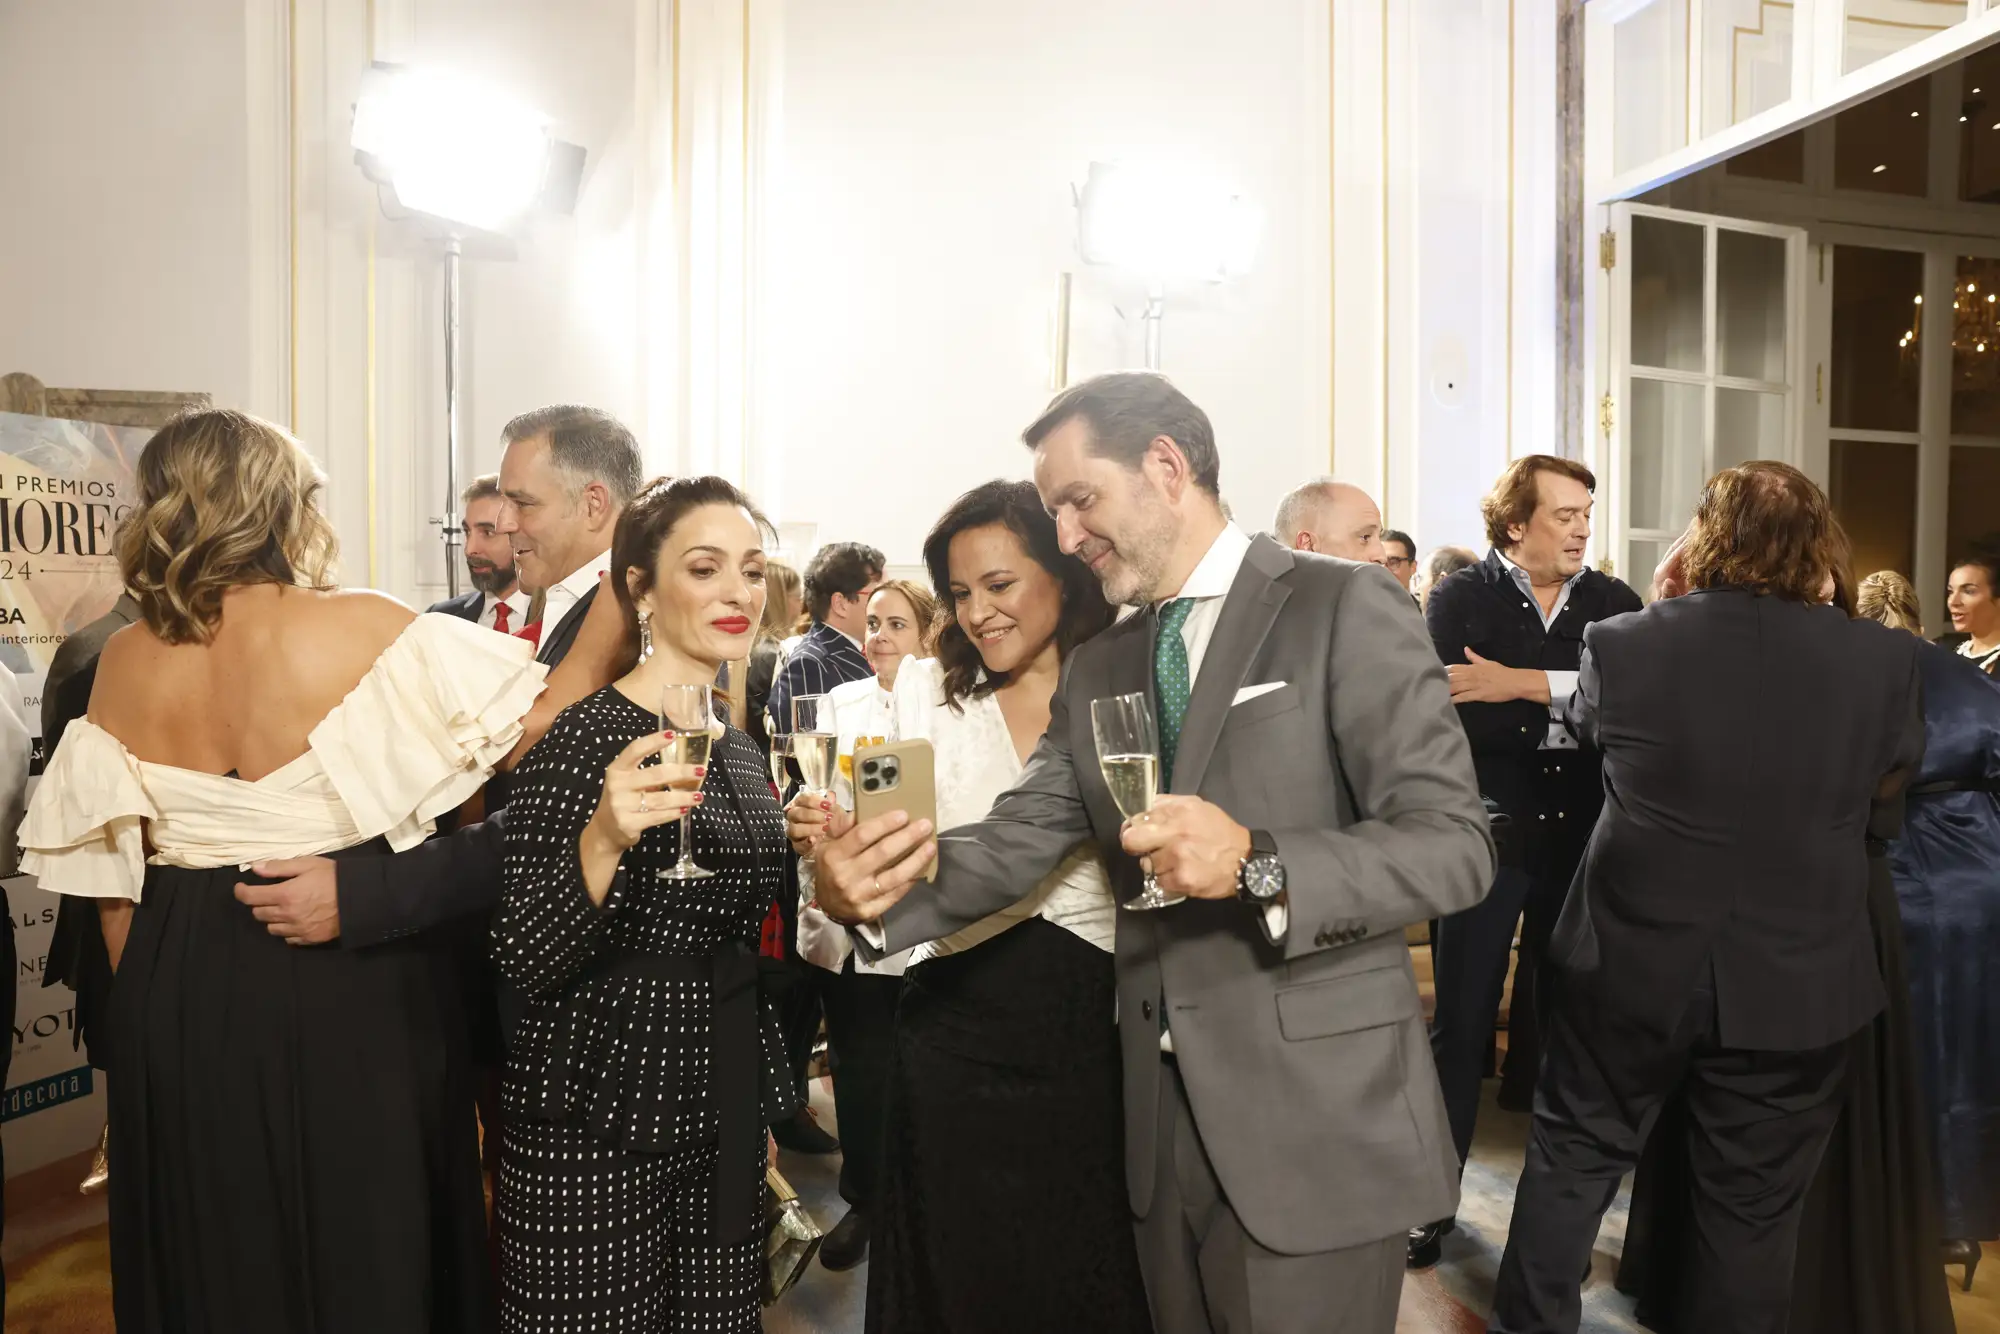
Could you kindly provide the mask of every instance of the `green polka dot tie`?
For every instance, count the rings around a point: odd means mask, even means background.
[[[1171,791],[1173,769],[1179,738],[1191,695],[1189,660],[1181,630],[1195,606],[1195,599],[1177,599],[1164,604],[1159,610],[1159,629],[1155,649],[1155,695],[1161,747],[1159,788],[1162,793]]]

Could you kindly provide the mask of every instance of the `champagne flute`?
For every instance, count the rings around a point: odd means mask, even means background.
[[[787,733],[769,732],[770,745],[769,762],[773,785],[778,791],[781,798],[789,780],[786,764],[791,755],[791,735]]]
[[[670,684],[663,688],[661,711],[661,730],[670,737],[662,753],[662,763],[697,766],[707,765],[711,746],[711,727],[714,721],[713,687],[707,684],[694,685]],[[694,863],[691,853],[691,810],[682,810],[679,819],[679,858],[673,866],[656,872],[659,880],[686,881],[708,878],[714,873]]]
[[[1159,759],[1156,721],[1150,696],[1142,692],[1095,699],[1091,706],[1093,730],[1102,774],[1120,813],[1129,820],[1142,816],[1152,805],[1157,794]],[[1171,906],[1184,901],[1184,896],[1162,890],[1153,874],[1147,871],[1141,893],[1124,902],[1126,908],[1143,911]]]
[[[798,765],[806,790],[825,796],[830,792],[837,765],[838,740],[832,702],[823,694],[796,697],[792,702],[793,720],[792,757]]]

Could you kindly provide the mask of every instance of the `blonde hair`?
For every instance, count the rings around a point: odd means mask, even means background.
[[[1869,575],[1859,583],[1856,605],[1857,616],[1873,620],[1889,627],[1922,635],[1921,609],[1917,593],[1908,579],[1896,571],[1884,570]]]
[[[767,601],[760,628],[760,635],[780,639],[787,637],[793,632],[786,616],[788,610],[795,612],[803,607],[803,581],[798,571],[787,563],[773,559],[766,562]]]
[[[338,545],[334,530],[318,504],[324,479],[309,455],[289,433],[259,418],[231,410],[203,409],[177,415],[148,442],[139,458],[137,504],[118,529],[115,546],[124,585],[138,602],[144,622],[164,643],[211,643],[221,618],[223,594],[232,588],[268,584],[323,589],[332,588]]]
[[[903,579],[888,579],[877,586],[875,592],[893,592],[904,598],[912,608],[919,632],[919,657],[927,656],[934,652],[937,634],[940,628],[938,616],[939,603],[933,592],[912,581]]]

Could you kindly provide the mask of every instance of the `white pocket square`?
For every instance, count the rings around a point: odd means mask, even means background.
[[[1288,682],[1280,681],[1244,687],[1237,691],[1232,701],[1231,708],[1283,688]]]

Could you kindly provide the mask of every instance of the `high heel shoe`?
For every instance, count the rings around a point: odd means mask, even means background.
[[[1978,1241],[1960,1239],[1944,1241],[1943,1246],[1943,1261],[1945,1266],[1963,1265],[1962,1291],[1971,1291],[1975,1272],[1983,1251]]]
[[[102,1189],[108,1184],[109,1173],[108,1158],[108,1121],[100,1137],[100,1143],[93,1158],[89,1172],[79,1185],[79,1194],[90,1195]]]

